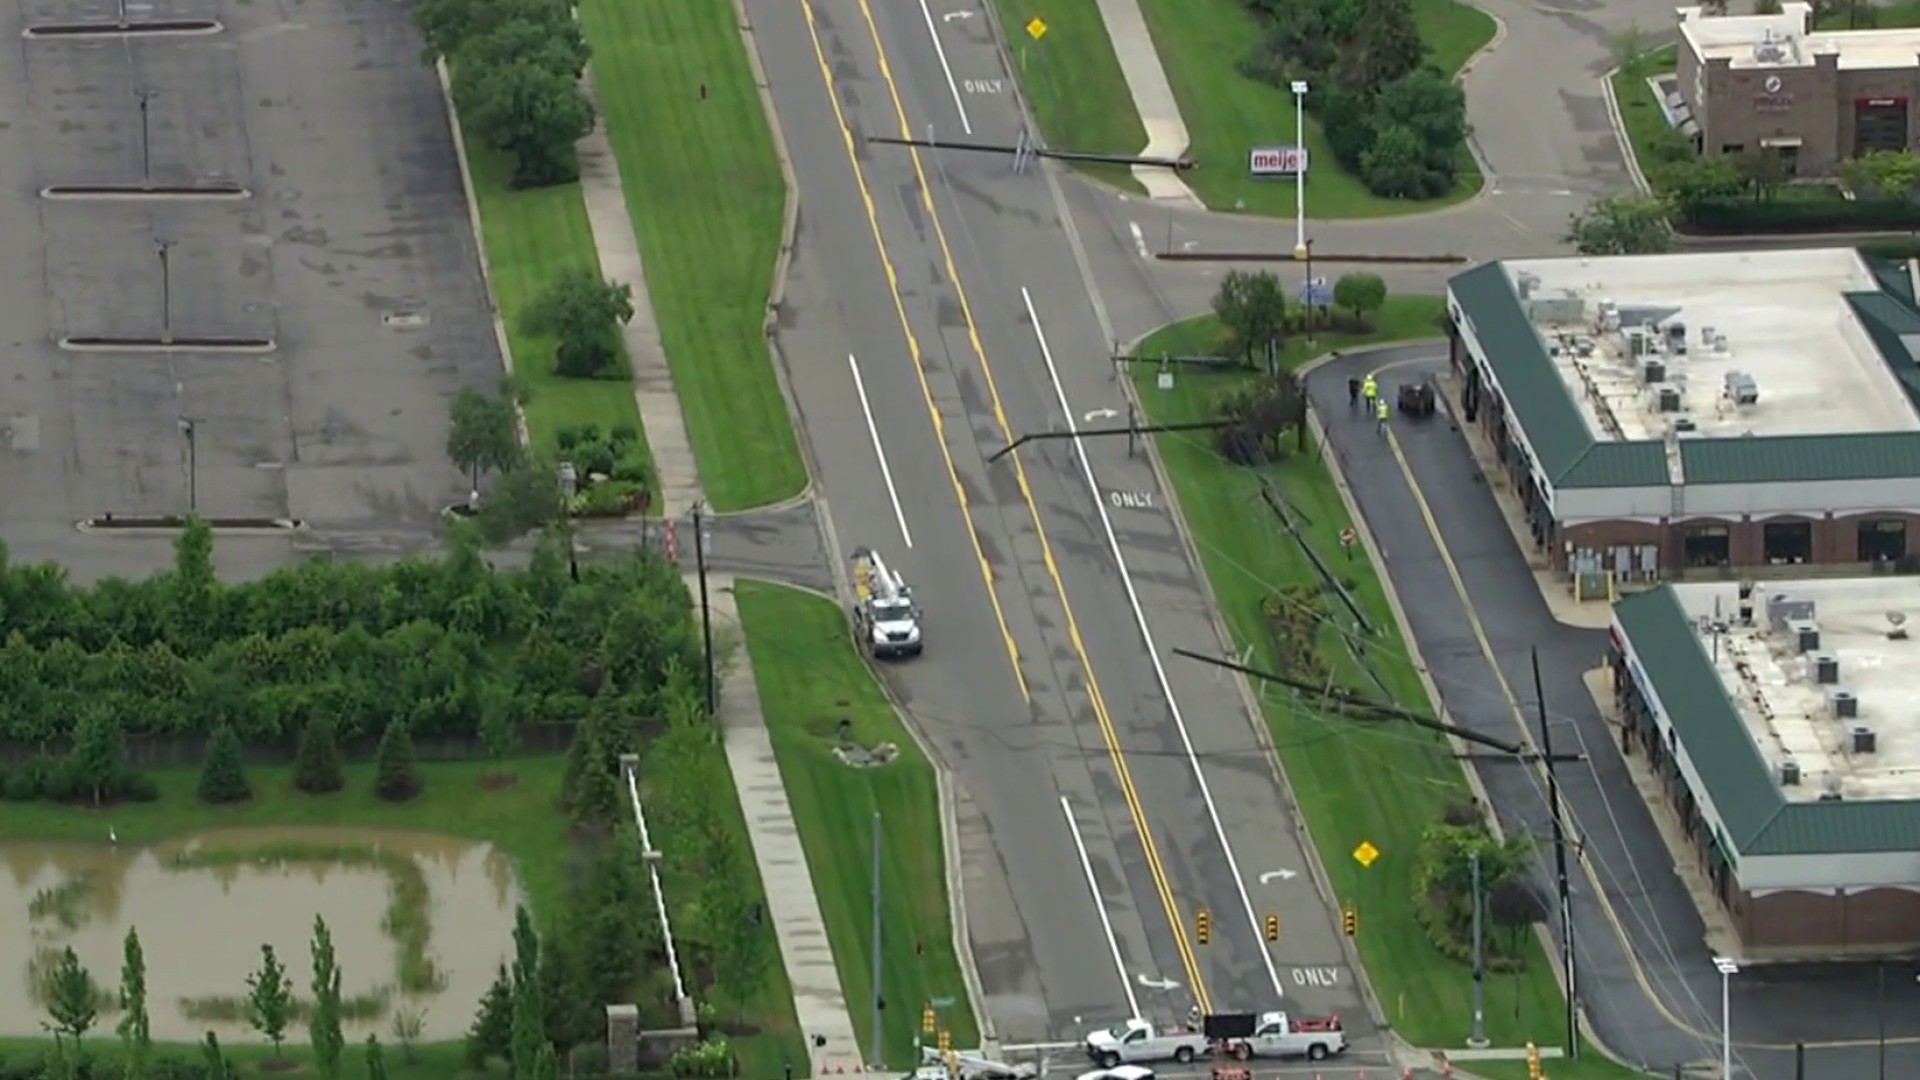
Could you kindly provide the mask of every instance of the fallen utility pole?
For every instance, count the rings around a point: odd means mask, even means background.
[[[1576,1061],[1579,1057],[1578,1016],[1579,990],[1576,975],[1573,925],[1571,919],[1570,890],[1566,851],[1567,843],[1563,821],[1563,810],[1554,762],[1551,728],[1547,714],[1537,648],[1531,651],[1532,672],[1540,727],[1540,747],[1543,751],[1556,866],[1556,883],[1562,931],[1561,945],[1564,985],[1566,993],[1566,1045],[1569,1056]]]
[[[1515,755],[1462,751],[1452,755],[1456,760],[1477,762],[1534,764],[1543,763],[1548,759],[1544,752],[1530,751]],[[1585,753],[1560,753],[1552,756],[1553,762],[1563,764],[1583,764],[1589,759]]]
[[[1003,154],[1011,156],[1023,153],[1038,157],[1064,161],[1168,168],[1177,171],[1190,171],[1198,166],[1191,158],[1171,158],[1056,150],[1029,145],[1025,146],[970,142],[939,141],[883,136],[867,136],[868,143],[970,152]]]
[[[1400,719],[1420,727],[1450,735],[1467,742],[1491,748],[1513,756],[1529,753],[1525,746],[1462,728],[1388,703],[1375,701],[1343,690],[1326,688],[1297,679],[1272,673],[1233,661],[1221,659],[1191,650],[1177,647],[1171,650],[1178,656],[1236,672],[1244,675],[1323,696],[1329,700],[1369,710],[1381,715]]]
[[[989,456],[988,463],[994,462],[1029,442],[1056,439],[1078,439],[1109,436],[1127,436],[1131,439],[1144,434],[1151,434],[1220,429],[1235,422],[1230,420],[1211,420],[1149,425],[1131,424],[1127,427],[1087,429],[1072,431],[1037,432],[1022,435],[1013,442]]]
[[[1312,564],[1325,585],[1330,586],[1364,633],[1370,637],[1375,634],[1375,629],[1354,598],[1313,548],[1300,533],[1284,503],[1269,481],[1263,479],[1261,490],[1263,499]]]

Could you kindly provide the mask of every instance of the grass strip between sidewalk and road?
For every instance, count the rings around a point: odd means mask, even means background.
[[[111,824],[121,846],[146,845],[215,829],[302,826],[420,831],[455,836],[493,845],[511,857],[535,917],[548,926],[560,906],[571,867],[567,818],[556,809],[566,759],[559,755],[488,761],[421,763],[424,793],[406,803],[391,803],[374,796],[372,763],[348,764],[343,792],[313,797],[294,790],[291,767],[253,765],[246,768],[255,796],[247,803],[213,808],[197,799],[198,769],[171,769],[146,772],[159,789],[156,801],[114,807]],[[737,999],[723,993],[715,1003],[725,1017],[745,1017],[757,1033],[729,1039],[742,1061],[742,1076],[779,1077],[784,1060],[806,1061],[786,975],[775,962],[761,983]],[[80,806],[49,803],[11,804],[0,818],[0,841],[103,842],[106,824],[100,812]],[[461,1039],[417,1046],[421,1063],[405,1067],[398,1046],[387,1046],[388,1065],[398,1076],[467,1076]],[[688,920],[693,885],[676,879],[671,863],[663,863],[662,871],[672,919]],[[271,1051],[269,1046],[235,1042],[222,1048],[250,1076]],[[46,1040],[0,1038],[0,1061],[45,1051]],[[304,1033],[296,1030],[283,1054],[302,1066],[311,1060]],[[363,1054],[351,1045],[343,1060],[345,1080],[364,1077]],[[502,771],[518,776],[516,784],[498,788],[483,785],[482,778]],[[734,799],[734,814],[726,826],[746,844],[746,823]],[[101,1051],[118,1045],[109,1028],[86,1041]],[[168,1045],[157,1049],[199,1061],[196,1047]],[[434,1007],[475,1011],[479,1002],[446,1001]],[[118,983],[111,972],[95,973],[111,986]],[[306,1075],[306,1068],[283,1075]]]
[[[773,138],[730,0],[585,0],[579,12],[592,52],[591,69],[648,278],[648,288],[707,497],[718,512],[741,510],[795,496],[806,487],[807,475],[763,327],[781,237],[786,191]]]
[[[552,338],[525,333],[520,324],[524,312],[560,271],[580,266],[598,270],[598,257],[578,183],[534,189],[513,189],[511,158],[458,134],[465,148],[481,221],[489,272],[506,332],[514,376],[531,393],[524,410],[536,453],[557,455],[557,435],[562,429],[592,425],[607,433],[624,425],[640,432],[649,475],[654,471],[630,381],[565,378],[554,372]]]
[[[992,0],[1006,38],[1011,61],[1049,149],[1124,155],[1140,154],[1148,140],[1096,2],[1060,4],[1046,0]],[[1144,195],[1145,190],[1126,166],[1075,162],[1073,167],[1124,191]],[[1037,41],[1026,28],[1038,17],[1047,30]]]
[[[980,1037],[953,942],[936,769],[922,753],[853,644],[844,613],[830,600],[783,586],[742,580],[735,585],[741,622],[774,751],[798,828],[851,1015],[863,1049],[871,1042],[872,817],[881,815],[883,1040],[886,1062],[897,1068],[915,1067],[913,1048],[923,1006],[936,999],[951,999],[936,1010],[956,1049],[977,1047]],[[851,744],[868,748],[890,743],[899,755],[887,765],[855,769],[836,756],[837,728],[845,721]]]
[[[1632,155],[1643,172],[1657,164],[1652,152],[1653,143],[1671,131],[1657,93],[1648,81],[1651,77],[1675,71],[1677,63],[1676,45],[1668,45],[1641,54],[1620,67],[1611,76],[1611,85]]]
[[[1290,784],[1341,903],[1358,909],[1358,947],[1383,1009],[1399,1036],[1420,1047],[1460,1047],[1471,1029],[1471,969],[1440,954],[1415,918],[1413,862],[1421,838],[1449,801],[1467,795],[1465,775],[1441,736],[1409,726],[1357,724],[1302,706],[1277,687],[1262,694],[1264,713]],[[1260,601],[1280,588],[1320,582],[1311,562],[1263,503],[1260,482],[1268,479],[1295,510],[1304,539],[1343,581],[1381,634],[1367,655],[1395,702],[1431,713],[1432,707],[1404,644],[1373,557],[1359,545],[1345,554],[1338,537],[1351,522],[1339,490],[1317,450],[1259,470],[1235,465],[1217,454],[1207,433],[1168,433],[1154,439],[1236,650],[1252,649],[1252,664],[1274,670],[1279,666]],[[1486,977],[1486,1032],[1496,1047],[1563,1044],[1565,1005],[1547,957],[1530,936],[1523,972]],[[1281,363],[1294,368],[1328,351],[1439,336],[1440,297],[1391,297],[1366,336],[1322,334],[1312,347],[1297,336],[1284,350]],[[1252,374],[1177,369],[1172,391],[1156,388],[1157,365],[1139,362],[1132,375],[1146,414],[1153,424],[1209,419],[1218,396]],[[1141,343],[1134,355],[1145,357],[1218,353],[1220,324],[1210,315],[1167,326]],[[1377,696],[1379,691],[1329,630],[1319,643],[1337,677],[1356,692]],[[1615,1080],[1632,1074],[1593,1055],[1595,1062],[1552,1062],[1548,1071],[1557,1080]],[[1370,869],[1362,870],[1350,854],[1364,841],[1382,852]]]

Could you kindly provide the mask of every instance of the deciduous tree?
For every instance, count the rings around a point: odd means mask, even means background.
[[[297,749],[293,784],[299,790],[311,795],[327,794],[342,790],[345,786],[344,763],[336,722],[329,713],[320,713],[310,717],[302,727]]]
[[[1585,212],[1571,218],[1568,239],[1582,254],[1597,255],[1657,254],[1672,250],[1674,238],[1669,219],[1670,204],[1663,197],[1628,194],[1617,194],[1603,197],[1591,204]]]
[[[631,287],[601,279],[594,268],[572,267],[559,271],[522,317],[523,331],[555,338],[555,372],[573,378],[628,378],[621,354],[620,328],[634,316]]]
[[[123,942],[123,961],[118,1001],[121,1014],[115,1030],[122,1042],[126,1080],[144,1080],[151,1049],[150,1027],[147,1000],[146,968],[143,951],[136,928],[130,928]]]
[[[288,975],[270,945],[261,945],[262,956],[260,968],[248,977],[247,1017],[251,1026],[271,1042],[275,1061],[280,1059],[282,1045],[294,1012],[292,989]]]
[[[404,1063],[409,1066],[416,1064],[416,1045],[424,1029],[424,1014],[420,1009],[402,1005],[393,1012],[390,1023],[390,1032],[402,1049]]]
[[[580,30],[564,0],[420,0],[413,10],[413,19],[426,42],[424,59],[429,63],[454,56],[469,41],[515,24],[529,25],[539,28],[547,39],[572,37],[578,43],[574,48],[584,56],[586,46]]]
[[[1304,423],[1305,399],[1297,380],[1291,373],[1282,372],[1277,376],[1253,378],[1222,394],[1214,403],[1215,416],[1230,423],[1215,432],[1216,446],[1221,455],[1236,464],[1257,465],[1266,463],[1279,448],[1278,438],[1288,429]]]
[[[500,475],[483,507],[477,522],[484,539],[491,544],[503,544],[562,520],[567,511],[555,464],[545,459],[533,459]]]
[[[450,407],[450,421],[446,447],[450,460],[469,475],[472,487],[477,491],[482,473],[507,469],[518,463],[523,454],[513,402],[504,394],[484,395],[468,389],[460,392]]]
[[[376,757],[375,793],[384,800],[396,802],[405,801],[418,795],[424,789],[424,781],[419,768],[409,723],[402,719],[395,719],[388,724],[378,746]]]
[[[96,807],[117,792],[125,772],[125,747],[119,717],[108,709],[96,706],[84,709],[75,732],[73,745],[67,761],[70,779],[77,791],[85,793]]]
[[[490,689],[481,696],[479,731],[480,738],[492,768],[492,777],[503,781],[510,776],[505,768],[505,761],[514,751],[518,742],[518,733],[515,720],[513,695],[504,689],[494,690]]]
[[[1336,281],[1333,294],[1335,304],[1352,312],[1357,321],[1367,315],[1380,309],[1386,301],[1388,292],[1385,282],[1379,275],[1365,272],[1352,272],[1343,275]]]
[[[1247,272],[1231,269],[1224,277],[1213,298],[1213,310],[1226,333],[1230,346],[1239,353],[1245,363],[1252,364],[1259,350],[1278,340],[1285,317],[1285,296],[1276,276],[1267,271]]]
[[[204,802],[217,805],[241,802],[251,798],[251,787],[244,770],[240,740],[230,725],[223,724],[215,730],[209,741],[197,790],[200,799]]]
[[[1888,199],[1910,199],[1920,190],[1920,156],[1908,150],[1877,150],[1847,161],[1841,167],[1842,178],[1856,194]]]
[[[1420,36],[1410,0],[1364,0],[1363,12],[1349,41],[1335,63],[1335,76],[1347,90],[1369,94],[1418,70],[1424,61],[1426,49]]]
[[[492,147],[514,158],[513,185],[520,188],[534,188],[569,182],[579,177],[576,141],[593,129],[594,111],[574,73],[544,65],[538,56],[520,59],[494,69],[481,63],[465,64],[456,62],[453,68],[454,95],[464,127]]]
[[[312,1001],[307,1024],[316,1064],[321,1075],[328,1080],[339,1080],[345,1043],[342,1029],[341,976],[330,930],[322,917],[316,914],[310,944],[312,967],[311,983]]]

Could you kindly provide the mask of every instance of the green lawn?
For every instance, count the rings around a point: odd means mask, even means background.
[[[447,1080],[457,1077],[506,1076],[509,1070],[499,1061],[482,1073],[466,1067],[461,1044],[453,1041],[416,1046],[417,1060],[409,1067],[400,1050],[384,1032],[381,1037],[388,1076],[396,1079]],[[281,1061],[269,1064],[272,1055],[269,1046],[248,1044],[222,1045],[223,1052],[240,1076],[307,1077],[316,1076],[303,1027],[291,1033]],[[43,1040],[0,1039],[0,1069],[23,1059],[37,1058],[49,1045]],[[95,1076],[103,1075],[97,1066],[118,1059],[118,1042],[111,1030],[92,1034],[84,1041],[90,1059],[96,1062]],[[364,1045],[350,1040],[342,1059],[341,1080],[367,1080]],[[198,1046],[181,1044],[155,1044],[154,1055],[183,1059],[197,1069],[202,1060]]]
[[[1138,154],[1148,141],[1096,3],[1090,0],[1062,3],[1057,0],[993,0],[1021,81],[1049,147],[1095,153]],[[1126,166],[1084,164],[1074,166],[1103,181],[1130,192],[1145,193]],[[1035,17],[1047,24],[1047,31],[1037,42],[1025,29]]]
[[[1643,172],[1653,169],[1659,160],[1654,148],[1663,140],[1671,140],[1671,129],[1657,95],[1647,79],[1674,71],[1677,63],[1676,46],[1669,45],[1643,54],[1621,67],[1611,76],[1612,88],[1633,155]]]
[[[498,770],[488,762],[424,763],[425,793],[403,805],[385,802],[372,795],[372,765],[348,765],[345,791],[315,798],[292,789],[290,768],[254,766],[247,770],[256,798],[240,806],[208,807],[195,798],[196,770],[165,770],[150,773],[160,792],[156,802],[113,807],[109,820],[122,844],[144,844],[215,828],[243,826],[329,826],[428,830],[491,843],[511,856],[537,917],[548,922],[563,896],[569,871],[568,823],[556,808],[565,758],[547,755],[510,760],[505,767],[519,776],[518,783],[495,791],[482,788],[481,777]],[[786,979],[777,962],[765,982],[742,998],[715,995],[724,1015],[743,1015],[759,1033],[732,1040],[748,1076],[778,1076],[783,1059],[806,1061]],[[8,804],[0,817],[0,838],[101,842],[107,814],[65,804]],[[456,1074],[457,1043],[425,1047],[419,1075],[447,1078]],[[663,866],[669,903],[677,909],[694,890],[674,882],[671,863]],[[235,1045],[235,1060],[259,1060],[265,1049]],[[22,1052],[25,1040],[0,1041],[0,1056]],[[288,1052],[302,1062],[308,1058],[302,1031]],[[744,837],[745,825],[735,803],[733,830]],[[350,1051],[348,1077],[358,1077],[359,1059]],[[448,1008],[477,1008],[477,1003],[447,1003]],[[389,1054],[389,1065],[397,1064],[397,1051]]]
[[[871,1034],[871,820],[876,811],[882,818],[882,879],[884,1042],[888,1064],[909,1067],[924,1003],[950,997],[941,1019],[958,1048],[978,1046],[978,1031],[953,947],[935,770],[918,749],[852,643],[844,614],[834,602],[782,586],[743,581],[737,583],[740,615],[773,744],[803,844],[854,1023],[864,1047]],[[886,766],[855,770],[833,754],[837,725],[844,719],[857,746],[893,743],[901,756]]]
[[[1240,75],[1236,64],[1260,34],[1256,21],[1237,0],[1140,0],[1152,34],[1194,145],[1189,153],[1201,166],[1185,176],[1189,185],[1211,209],[1270,215],[1293,216],[1296,197],[1292,182],[1255,180],[1247,175],[1247,152],[1255,146],[1289,145],[1295,141],[1295,103],[1288,91]],[[1305,141],[1313,158],[1306,195],[1307,213],[1314,218],[1376,217],[1428,211],[1470,197],[1480,189],[1481,179],[1463,147],[1461,183],[1450,197],[1425,201],[1387,200],[1372,195],[1360,181],[1337,166],[1317,121],[1309,114]],[[1434,64],[1451,75],[1495,35],[1496,24],[1489,16],[1454,0],[1412,0],[1416,18]]]
[[[1421,1046],[1460,1046],[1471,1027],[1471,971],[1439,955],[1414,919],[1411,868],[1419,838],[1449,800],[1466,793],[1465,777],[1442,739],[1409,727],[1364,726],[1319,715],[1274,692],[1267,703],[1267,720],[1302,812],[1343,902],[1357,906],[1360,919],[1358,945],[1384,1009],[1401,1036]],[[1234,466],[1216,455],[1205,433],[1157,435],[1158,447],[1226,621],[1238,647],[1253,646],[1256,664],[1277,664],[1258,604],[1274,588],[1318,581],[1310,562],[1261,504],[1260,481],[1268,478],[1297,512],[1306,539],[1349,588],[1382,636],[1364,650],[1374,673],[1396,699],[1420,710],[1432,708],[1402,643],[1375,567],[1363,549],[1344,556],[1337,537],[1350,520],[1330,474],[1315,454],[1260,471]],[[1530,945],[1524,974],[1491,976],[1487,985],[1487,1032],[1495,1045],[1560,1044],[1565,1002],[1538,947]],[[1323,352],[1379,342],[1438,336],[1439,297],[1395,297],[1374,318],[1375,332],[1361,337],[1322,333],[1313,348],[1296,338],[1282,359],[1295,366]],[[1178,370],[1173,391],[1158,390],[1154,364],[1139,364],[1133,376],[1153,423],[1207,419],[1215,396],[1247,375]],[[1138,356],[1212,352],[1220,331],[1211,315],[1166,327],[1139,346]],[[1340,678],[1361,693],[1380,692],[1328,630],[1320,643]],[[1349,853],[1365,840],[1383,853],[1370,869],[1361,871]],[[1552,1069],[1549,1075],[1598,1080],[1622,1074]],[[1348,626],[1338,601],[1329,597],[1328,610]]]
[[[732,512],[794,496],[808,481],[762,327],[782,228],[785,189],[771,135],[730,0],[586,0],[579,10],[593,52],[592,71],[648,277],[648,286],[707,496],[716,510]]]
[[[598,268],[597,253],[577,183],[523,191],[510,187],[511,159],[463,137],[482,223],[489,269],[507,332],[515,375],[532,393],[524,409],[537,452],[555,454],[557,433],[564,428],[593,425],[606,432],[623,425],[642,430],[631,384],[626,380],[584,380],[563,378],[552,371],[552,340],[522,332],[520,315],[560,270],[578,266]],[[640,453],[646,455],[649,476],[653,470],[643,436]]]

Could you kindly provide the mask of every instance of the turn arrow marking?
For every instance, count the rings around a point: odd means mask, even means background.
[[[1083,415],[1083,422],[1090,423],[1099,419],[1110,419],[1119,416],[1118,410],[1110,408],[1090,410]]]
[[[942,22],[951,22],[957,20],[962,20],[973,17],[973,11],[956,11],[946,13],[942,15]]]
[[[1290,880],[1297,876],[1296,872],[1288,869],[1280,869],[1261,873],[1259,879],[1261,884],[1268,884],[1277,879],[1284,881]]]
[[[1153,979],[1144,974],[1137,974],[1136,979],[1140,985],[1146,988],[1167,991],[1177,989],[1182,985],[1178,982],[1169,978]]]

